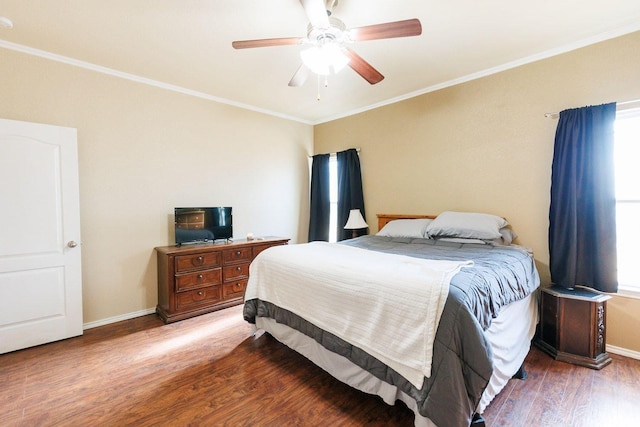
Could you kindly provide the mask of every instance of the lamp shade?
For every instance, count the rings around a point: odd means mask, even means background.
[[[349,215],[348,220],[343,229],[358,229],[367,228],[368,226],[363,217],[359,209],[351,209]]]

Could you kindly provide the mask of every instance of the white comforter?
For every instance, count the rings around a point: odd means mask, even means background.
[[[422,387],[423,379],[431,374],[433,341],[448,293],[450,280],[461,268],[473,265],[472,260],[467,262],[430,260],[377,252],[336,244],[313,242],[307,244],[276,246],[260,253],[251,265],[245,300],[257,298],[274,304],[292,312],[319,327],[360,348],[392,368],[418,388]]]

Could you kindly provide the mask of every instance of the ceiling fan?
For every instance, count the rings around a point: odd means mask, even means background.
[[[309,21],[307,37],[295,37],[232,41],[232,48],[239,49],[291,45],[302,45],[306,47],[301,53],[303,62],[289,82],[289,86],[295,87],[303,85],[310,71],[320,75],[334,74],[346,64],[372,85],[384,80],[384,76],[347,45],[353,42],[412,36],[416,36],[422,33],[421,22],[417,19],[413,19],[391,22],[348,29],[342,21],[332,16],[333,9],[337,4],[337,0],[300,0]]]

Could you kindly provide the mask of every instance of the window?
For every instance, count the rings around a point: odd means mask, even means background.
[[[639,261],[640,227],[640,109],[618,111],[615,126],[615,161],[617,242],[618,274],[619,288],[622,293],[626,291],[640,296],[640,270],[637,265]]]

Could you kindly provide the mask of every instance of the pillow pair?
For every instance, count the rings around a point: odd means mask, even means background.
[[[491,242],[495,244],[504,244],[508,245],[517,237],[508,227],[508,222],[503,218],[491,214],[458,212],[446,211],[437,216],[434,220],[430,219],[401,219],[392,221],[387,224],[376,234],[380,236],[414,238],[433,238],[454,239],[467,243],[472,241],[467,239],[474,239],[477,243],[484,242]]]

